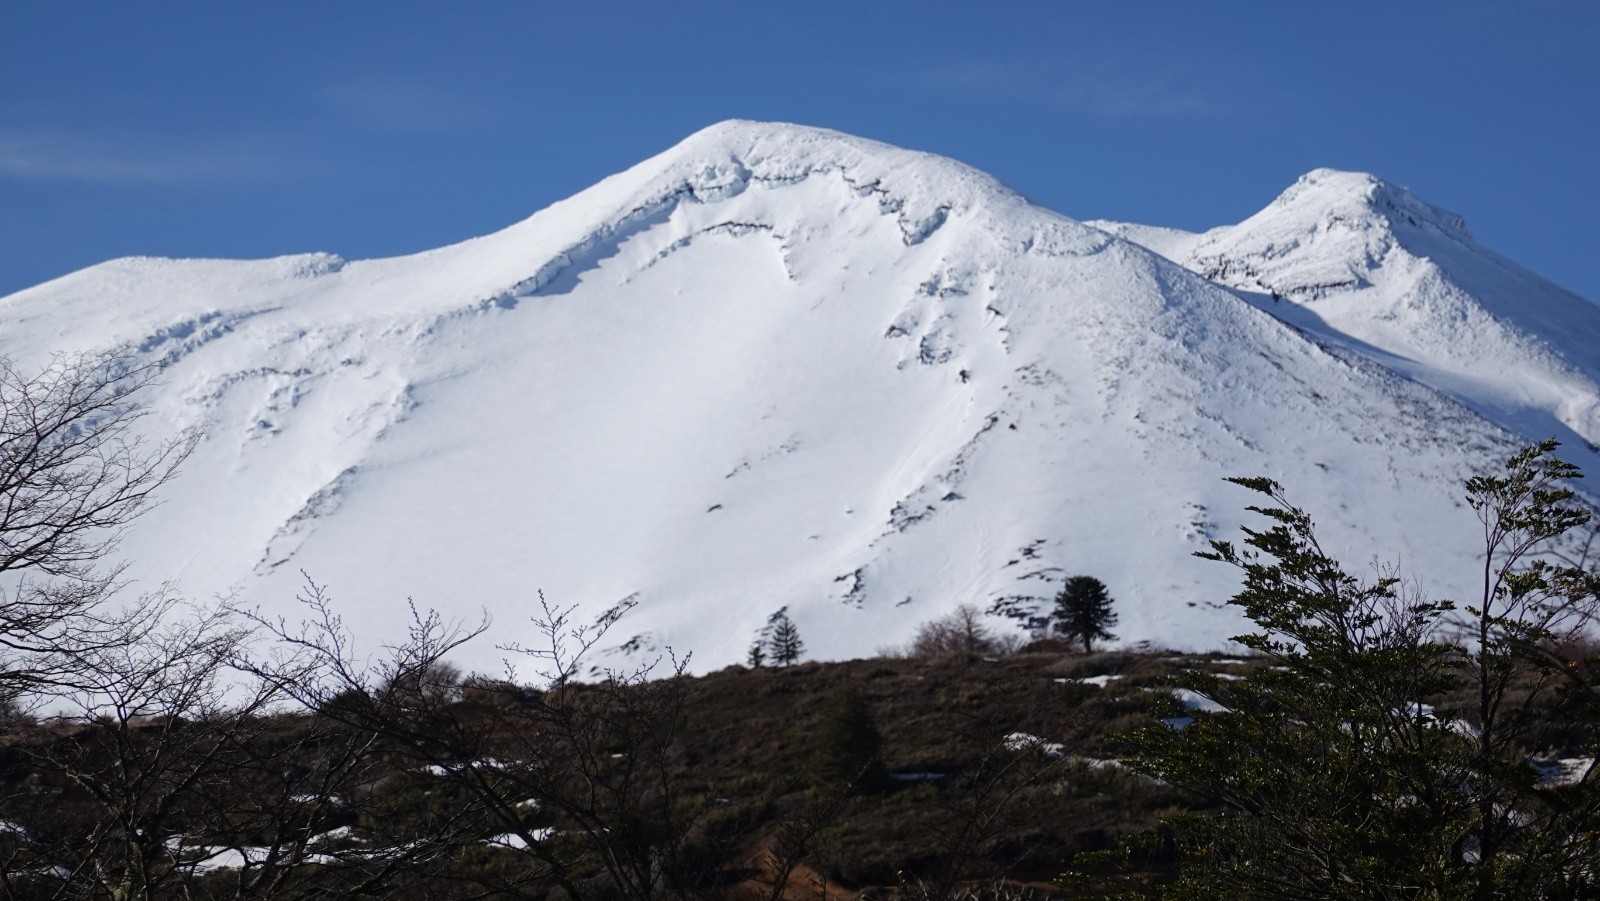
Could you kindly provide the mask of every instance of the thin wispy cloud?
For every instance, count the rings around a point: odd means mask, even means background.
[[[129,136],[87,136],[53,132],[0,132],[0,178],[21,181],[70,181],[115,184],[182,185],[262,180],[288,176],[295,170],[282,153],[273,153],[250,142],[238,140],[203,140],[189,143],[167,142]]]
[[[1143,118],[1205,117],[1224,113],[1229,105],[1218,94],[1204,89],[1193,80],[1130,66],[1083,66],[1075,68],[1056,62],[1015,60],[969,59],[956,61],[904,75],[908,82],[924,87],[1013,97],[1040,104],[1108,118]]]
[[[340,84],[327,90],[323,99],[336,111],[351,118],[355,124],[369,129],[400,134],[432,134],[483,125],[492,119],[491,110],[479,100],[469,95],[433,84],[403,79],[369,79]]]

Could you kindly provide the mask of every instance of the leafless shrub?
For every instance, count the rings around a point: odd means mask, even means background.
[[[377,788],[396,774],[377,734],[324,718],[296,703],[283,671],[253,669],[245,655],[253,635],[250,621],[225,608],[197,608],[165,594],[145,599],[153,625],[133,643],[82,651],[79,683],[52,695],[59,714],[52,728],[19,745],[30,768],[50,789],[34,786],[0,799],[3,816],[31,838],[0,866],[0,884],[10,896],[65,898],[186,897],[204,881],[209,898],[307,898],[372,892],[433,872],[463,840],[463,831],[448,815],[418,818],[405,829],[332,841],[383,799]]]
[[[122,569],[111,561],[124,527],[150,503],[152,493],[172,477],[192,446],[189,435],[158,443],[142,437],[140,425],[146,414],[136,398],[157,376],[157,367],[121,352],[56,356],[41,372],[27,373],[0,357],[0,574],[12,580],[0,592],[0,699],[16,704],[21,692],[73,681],[75,657],[71,653],[124,645],[150,625],[148,618],[104,609]]]
[[[1000,652],[1000,644],[984,622],[982,611],[974,605],[963,604],[947,615],[923,624],[918,629],[910,645],[909,654],[914,657],[961,656],[971,659]]]

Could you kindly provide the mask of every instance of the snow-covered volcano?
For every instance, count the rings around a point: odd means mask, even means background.
[[[1526,436],[1558,437],[1568,445],[1567,455],[1597,476],[1595,449],[1600,443],[1600,309],[1477,244],[1462,218],[1423,201],[1407,190],[1367,174],[1321,169],[1308,173],[1260,212],[1239,224],[1197,234],[1162,228],[1107,222],[1090,223],[1145,245],[1324,340],[1350,349],[1453,396],[1488,418]]]
[[[1222,602],[1236,584],[1233,572],[1189,556],[1242,521],[1246,492],[1220,481],[1226,475],[1269,474],[1318,516],[1335,548],[1397,556],[1443,594],[1467,587],[1475,522],[1459,500],[1459,479],[1518,445],[1517,427],[1548,433],[1535,415],[1489,421],[1419,379],[1478,367],[1475,319],[1420,309],[1392,329],[1431,349],[1426,369],[1373,362],[1402,352],[1348,325],[1322,341],[1270,302],[1238,294],[1123,238],[1034,206],[987,176],[948,160],[809,127],[728,121],[499,233],[410,257],[353,262],[322,254],[253,261],[127,259],[108,262],[0,300],[0,352],[34,365],[52,351],[128,344],[169,363],[151,423],[205,434],[184,471],[123,545],[143,586],[174,579],[190,595],[230,592],[287,614],[303,570],[330,587],[358,633],[379,639],[404,627],[406,598],[468,617],[488,607],[500,642],[524,640],[535,589],[596,614],[629,597],[639,603],[613,637],[633,650],[670,645],[704,669],[737,660],[772,611],[787,606],[813,656],[866,655],[964,601],[1022,618],[1040,609],[1062,575],[1096,574],[1117,598],[1124,640],[1215,647],[1240,628]],[[1548,293],[1533,314],[1474,298],[1489,318],[1547,353],[1512,373],[1501,356],[1490,383],[1531,386],[1523,411],[1546,411],[1594,441],[1594,341],[1599,312],[1571,295]],[[1305,205],[1367,204],[1345,177],[1313,172]],[[1351,242],[1301,243],[1309,280],[1326,286]],[[1508,287],[1533,277],[1475,248],[1457,228],[1430,239],[1504,270]],[[500,654],[486,641],[468,663],[489,666]],[[1538,344],[1548,322],[1576,343]]]

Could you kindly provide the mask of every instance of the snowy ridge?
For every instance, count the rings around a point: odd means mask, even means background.
[[[1308,173],[1264,209],[1238,225],[1218,227],[1202,234],[1112,222],[1091,224],[1145,245],[1320,338],[1350,349],[1453,396],[1488,418],[1528,437],[1560,437],[1576,461],[1595,476],[1600,435],[1600,309],[1478,245],[1460,216],[1419,200],[1411,192],[1367,174],[1321,169]]]
[[[1391,548],[1444,594],[1468,588],[1473,518],[1455,499],[1461,476],[1506,454],[1521,439],[1347,341],[1316,340],[1269,301],[1237,295],[1137,245],[1030,204],[988,176],[948,160],[803,126],[728,121],[498,233],[414,256],[349,263],[324,253],[257,261],[116,260],[0,300],[0,352],[34,364],[50,351],[125,345],[169,364],[151,427],[200,429],[206,437],[180,477],[123,546],[142,585],[173,579],[191,594],[229,593],[289,615],[300,569],[328,585],[364,638],[377,641],[403,629],[406,596],[468,618],[487,607],[499,642],[523,641],[534,589],[596,615],[626,598],[639,603],[614,636],[619,652],[693,651],[697,670],[736,661],[772,611],[786,607],[817,657],[866,655],[963,602],[1020,623],[1039,614],[1061,577],[1085,571],[1105,579],[1119,603],[1124,640],[1214,648],[1240,629],[1221,603],[1233,590],[1233,573],[1188,556],[1236,527],[1247,499],[1222,476],[1261,473],[1281,480],[1357,558]],[[1464,242],[1465,231],[1400,197],[1389,208],[1439,222],[1437,241]],[[499,654],[485,641],[468,665],[494,667]]]

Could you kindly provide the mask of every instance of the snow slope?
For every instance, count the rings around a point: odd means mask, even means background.
[[[1219,481],[1228,474],[1270,474],[1320,517],[1331,543],[1364,560],[1377,548],[1402,557],[1446,594],[1468,588],[1474,520],[1458,500],[1460,478],[1511,450],[1519,439],[1447,397],[1340,345],[1326,344],[1147,249],[1030,204],[989,177],[955,162],[814,128],[734,121],[721,124],[498,233],[410,257],[352,262],[321,254],[255,261],[116,259],[0,300],[0,352],[35,365],[52,351],[128,344],[168,364],[152,427],[201,429],[205,437],[161,506],[138,523],[123,547],[142,586],[173,580],[194,596],[228,592],[290,616],[301,569],[328,586],[364,640],[396,636],[405,625],[406,597],[468,619],[487,608],[496,625],[466,663],[493,669],[499,643],[527,640],[535,590],[595,615],[627,598],[639,603],[613,637],[624,652],[671,646],[705,670],[737,660],[772,611],[787,606],[814,657],[866,655],[964,601],[1022,619],[1039,611],[1063,574],[1090,573],[1106,580],[1119,604],[1122,638],[1185,647],[1218,646],[1240,626],[1221,603],[1235,588],[1233,572],[1189,556],[1240,523],[1247,492]]]
[[[1491,420],[1529,437],[1559,437],[1567,447],[1564,453],[1594,477],[1600,475],[1595,445],[1600,445],[1600,309],[1477,244],[1461,217],[1422,201],[1407,190],[1367,174],[1321,169],[1308,173],[1260,212],[1235,226],[1223,226],[1200,234],[1112,222],[1089,223],[1144,245],[1219,284],[1318,337],[1360,353],[1396,371],[1448,393]]]

